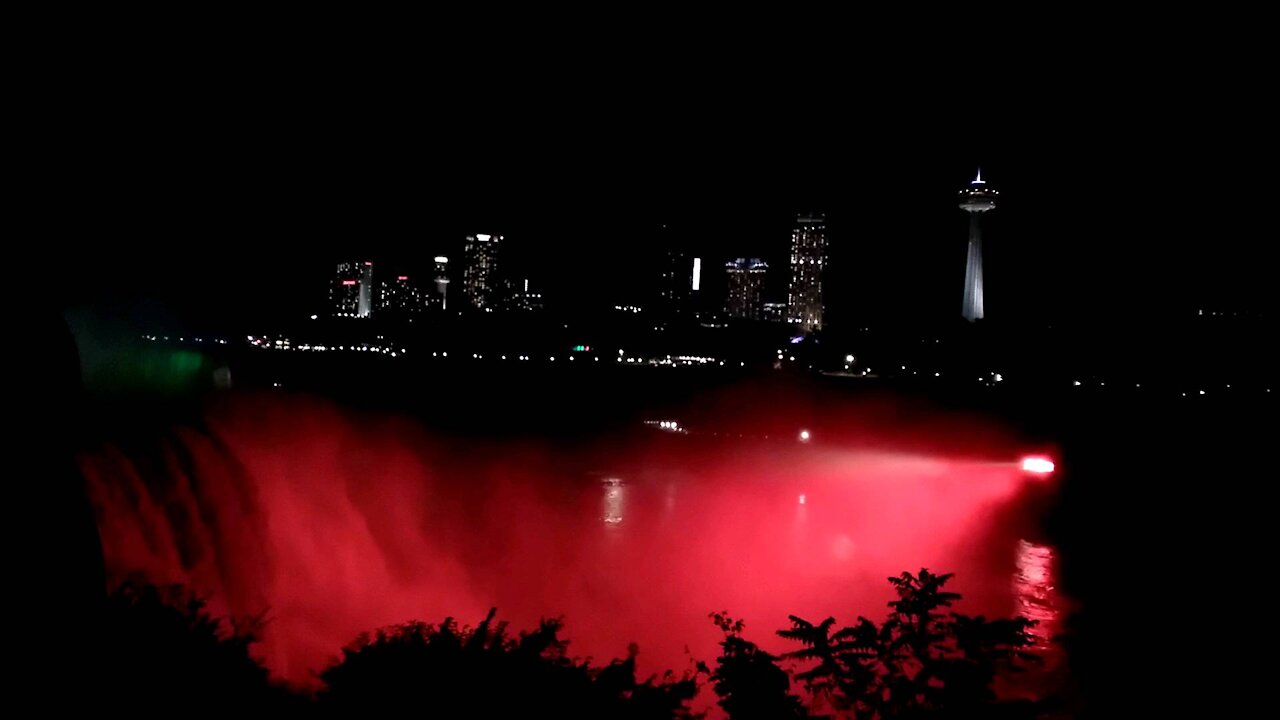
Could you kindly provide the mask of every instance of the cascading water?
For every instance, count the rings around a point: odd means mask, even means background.
[[[856,614],[879,617],[890,594],[884,577],[924,566],[956,573],[955,589],[966,595],[964,610],[1009,614],[1017,611],[1018,538],[998,518],[1027,482],[1013,464],[786,442],[727,444],[657,433],[572,446],[518,442],[473,442],[434,436],[410,420],[350,411],[328,403],[294,396],[237,394],[210,406],[199,428],[184,425],[145,442],[111,443],[83,452],[79,460],[98,518],[109,574],[186,584],[231,617],[262,616],[267,620],[259,653],[277,676],[304,684],[360,632],[408,619],[480,619],[491,605],[517,625],[530,626],[540,617],[564,614],[574,653],[602,658],[624,655],[629,642],[639,642],[641,671],[684,670],[692,657],[713,658],[717,633],[705,616],[724,608],[747,620],[752,636],[768,648],[784,649],[772,632],[791,614],[852,620]]]

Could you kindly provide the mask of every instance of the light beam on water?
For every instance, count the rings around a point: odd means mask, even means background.
[[[204,430],[180,429],[150,448],[105,446],[82,455],[81,464],[97,513],[109,570],[116,578],[138,572],[156,582],[181,582],[212,598],[214,609],[240,617],[268,613],[261,654],[278,675],[303,684],[360,632],[411,619],[435,621],[449,615],[474,623],[492,606],[518,626],[531,626],[540,617],[564,614],[573,654],[603,658],[625,655],[628,642],[639,642],[641,672],[687,668],[690,657],[714,658],[718,633],[705,616],[722,608],[748,621],[749,634],[767,648],[784,649],[772,631],[785,625],[787,614],[852,621],[857,614],[880,618],[890,597],[885,577],[921,567],[957,573],[955,588],[966,595],[965,611],[1009,614],[1026,605],[1025,588],[1009,582],[1016,571],[1027,577],[1026,586],[1045,586],[1049,567],[1000,529],[995,518],[1026,482],[1016,464],[782,442],[697,446],[697,439],[658,433],[568,449],[526,442],[480,443],[436,438],[409,421],[347,412],[320,401],[278,397],[263,403],[241,397],[211,410]]]

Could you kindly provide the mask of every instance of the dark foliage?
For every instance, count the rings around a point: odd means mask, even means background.
[[[126,583],[109,595],[103,609],[91,682],[97,684],[102,708],[109,710],[125,709],[149,714],[196,710],[203,712],[283,709],[302,701],[268,682],[268,672],[248,652],[260,624],[251,620],[230,628],[209,614],[203,601],[180,588]]]
[[[509,637],[505,623],[494,623],[494,610],[476,627],[461,626],[451,617],[437,625],[415,622],[390,627],[360,638],[344,652],[342,659],[319,675],[327,687],[318,698],[322,709],[335,714],[358,713],[396,708],[419,709],[432,716],[599,718],[690,718],[688,704],[697,691],[696,673],[637,682],[635,675],[635,645],[627,659],[614,661],[601,668],[568,656],[567,642],[558,636],[563,624],[558,620],[544,620],[536,630]]]
[[[742,637],[744,622],[731,618],[725,611],[710,614],[711,619],[724,632],[724,639],[720,644],[722,650],[715,670],[711,675],[720,706],[735,720],[803,718],[808,716],[799,699],[790,693],[790,676],[776,664],[778,659]]]
[[[796,675],[816,698],[837,713],[864,718],[1035,717],[1035,705],[1024,701],[1002,702],[993,690],[998,673],[1016,671],[1037,657],[1026,650],[1034,642],[1027,629],[1035,623],[1024,618],[990,620],[944,611],[960,596],[942,589],[952,575],[936,575],[923,568],[917,576],[907,573],[888,579],[897,591],[897,599],[889,603],[892,612],[880,626],[861,616],[855,625],[834,630],[834,617],[815,624],[792,615],[790,628],[778,632],[782,637],[801,643],[805,647],[783,657],[803,661],[809,667]]]
[[[947,610],[959,596],[943,589],[950,577],[923,570],[889,579],[898,593],[887,619],[879,625],[861,616],[853,626],[837,628],[833,617],[816,624],[792,615],[791,626],[777,634],[804,647],[778,658],[743,637],[744,624],[721,611],[709,616],[724,634],[714,671],[702,664],[678,677],[671,672],[639,682],[635,674],[636,646],[631,647],[627,658],[599,666],[569,656],[560,619],[544,620],[535,630],[511,636],[492,610],[474,629],[449,618],[438,624],[413,622],[382,629],[357,639],[335,663],[319,674],[325,688],[313,699],[271,684],[266,670],[248,652],[261,622],[255,620],[227,625],[209,615],[204,603],[180,588],[125,584],[106,599],[96,641],[94,682],[104,709],[147,713],[257,711],[343,715],[406,710],[436,717],[687,718],[703,672],[710,676],[720,706],[734,720],[805,718],[811,714],[792,690],[792,675],[779,664],[784,659],[802,664],[795,677],[809,691],[813,706],[843,718],[1032,718],[1038,709],[1031,701],[1003,701],[994,690],[998,677],[1036,659],[1030,652],[1029,620],[972,617]]]

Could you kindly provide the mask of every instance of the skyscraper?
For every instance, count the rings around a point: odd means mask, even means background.
[[[765,276],[768,267],[766,263],[757,258],[746,259],[740,258],[726,263],[727,287],[726,313],[733,318],[756,320],[763,320],[763,295]]]
[[[372,313],[374,297],[373,278],[373,262],[341,262],[337,267],[336,277],[330,291],[330,298],[332,310],[335,317],[367,317]]]
[[[543,301],[542,294],[531,290],[529,278],[525,278],[522,285],[522,289],[513,293],[512,302],[512,309],[523,311],[538,311],[543,309]]]
[[[409,320],[421,312],[423,305],[421,295],[417,286],[407,275],[397,275],[394,280],[381,282],[378,309],[380,318],[383,314],[402,320]]]
[[[964,318],[972,322],[983,318],[984,311],[982,253],[982,244],[980,224],[980,214],[995,209],[995,201],[999,193],[982,180],[980,168],[976,178],[959,193],[959,207],[969,213],[969,232],[962,314]]]
[[[436,256],[434,259],[434,270],[435,296],[432,300],[432,305],[437,306],[441,310],[447,310],[447,294],[448,286],[450,281],[448,273],[448,258],[444,256]]]
[[[700,276],[700,259],[696,258],[691,259],[687,253],[681,250],[667,249],[660,258],[658,310],[669,313],[684,311],[687,305],[694,285],[695,268]]]
[[[769,322],[778,323],[783,323],[787,321],[787,304],[784,302],[776,302],[772,303],[764,303],[762,310],[762,319]]]
[[[363,270],[359,285],[358,311],[357,315],[362,318],[369,317],[373,311],[373,295],[374,291],[373,278],[373,263],[366,261],[363,265]]]
[[[788,303],[788,320],[798,325],[806,332],[820,330],[823,324],[823,276],[826,264],[827,246],[825,215],[821,214],[797,215],[796,226],[793,230],[791,248],[791,276]]]
[[[467,301],[473,308],[492,312],[500,304],[502,287],[497,261],[502,235],[478,234],[467,236],[464,249],[463,290]]]

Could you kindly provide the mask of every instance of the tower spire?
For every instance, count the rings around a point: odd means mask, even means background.
[[[969,236],[962,315],[971,322],[983,318],[984,312],[982,258],[982,244],[980,222],[980,216],[996,207],[996,201],[999,194],[994,188],[988,186],[982,178],[980,167],[976,176],[969,186],[961,190],[959,207],[970,213]]]

